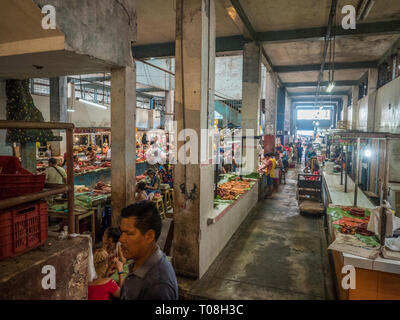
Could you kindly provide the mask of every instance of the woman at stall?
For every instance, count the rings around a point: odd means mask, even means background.
[[[109,148],[107,143],[104,143],[103,146],[102,151],[102,155],[105,156],[106,156]]]
[[[86,156],[89,161],[93,164],[96,160],[96,153],[90,145],[87,149],[87,151]]]
[[[158,192],[160,192],[160,180],[155,171],[151,169],[148,169],[146,173],[150,180],[150,183],[146,185],[146,192],[148,196],[153,195]]]
[[[142,181],[136,184],[136,188],[135,193],[136,193],[134,203],[146,200],[150,199],[149,198],[146,192],[146,183]]]

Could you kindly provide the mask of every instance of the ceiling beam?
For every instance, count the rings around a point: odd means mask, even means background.
[[[97,77],[82,77],[78,78],[74,77],[69,77],[68,76],[67,81],[71,83],[90,82],[100,82],[109,81],[111,80],[111,76],[99,76]]]
[[[257,37],[263,42],[284,42],[310,40],[323,40],[326,34],[327,27],[318,27],[316,28],[306,28],[302,29],[286,30],[262,32],[257,33]],[[393,21],[385,21],[370,23],[357,24],[356,29],[350,29],[346,30],[340,25],[334,27],[333,31],[337,38],[358,35],[371,35],[394,34],[400,32],[400,20]]]
[[[275,71],[279,73],[301,72],[312,71],[320,71],[321,67],[321,64],[310,64],[306,65],[288,65],[274,66]],[[362,61],[360,62],[348,62],[350,63],[343,62],[335,63],[334,66],[335,70],[358,69],[377,68],[379,62],[375,61]],[[325,63],[324,70],[328,70],[331,69],[332,65],[331,63]]]
[[[283,83],[281,84],[285,87],[317,87],[318,83],[319,82],[285,82],[287,83]],[[356,80],[342,80],[338,81],[335,81],[335,85],[338,86],[351,86],[358,85],[358,81]],[[329,82],[327,81],[321,83],[321,86],[328,86]]]
[[[250,21],[246,13],[241,5],[239,0],[230,0],[232,7],[229,8],[237,12],[236,19],[233,18],[234,15],[229,14],[229,9],[226,10],[228,14],[236,25],[240,28],[244,26],[247,31],[243,35],[248,39],[256,42],[260,49],[265,62],[263,61],[266,67],[269,72],[275,72],[274,67],[270,59],[263,46],[258,39],[257,34]],[[282,82],[278,75],[278,79],[280,83]],[[240,19],[240,22],[236,21]]]
[[[314,92],[287,92],[289,93],[289,97],[296,97],[309,96],[313,97],[317,94]],[[324,92],[320,92],[319,96],[341,96],[348,95],[349,92],[347,91],[339,91],[335,92],[330,92],[332,93]]]
[[[318,100],[318,103],[325,102],[339,102],[343,100],[340,98],[326,99],[328,98],[321,98],[321,100]],[[296,103],[297,102],[305,102],[316,101],[312,98],[295,98],[297,99],[292,99],[292,102]]]
[[[281,30],[265,32],[256,32],[256,37],[260,42],[267,43],[313,40],[323,40],[326,33],[326,27],[319,27],[317,28],[312,28],[288,30]],[[337,38],[359,35],[372,35],[395,34],[400,32],[400,19],[393,21],[383,21],[379,22],[358,24],[356,29],[344,30],[340,25],[333,28]],[[160,57],[175,57],[175,42],[169,42],[167,43],[161,43],[142,45],[134,45],[132,48],[133,57],[142,59]],[[236,36],[216,37],[216,52],[220,53],[242,51],[245,43],[250,41],[245,39],[241,34]]]
[[[175,42],[170,42],[168,43],[162,43],[143,45],[133,45],[132,50],[133,58],[137,59],[141,59],[161,57],[175,57]],[[249,41],[239,34],[238,36],[234,36],[220,37],[216,39],[216,53],[229,52],[242,51],[245,43]]]
[[[146,93],[147,92],[163,92],[168,91],[164,89],[154,88],[136,88],[136,92]]]

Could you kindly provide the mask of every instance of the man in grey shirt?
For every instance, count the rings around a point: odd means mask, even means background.
[[[173,267],[159,247],[156,243],[160,235],[162,225],[160,216],[156,207],[151,201],[142,201],[124,208],[121,213],[121,235],[120,239],[122,251],[125,258],[134,260],[134,262],[130,267],[130,272],[125,279],[121,289],[121,300],[178,300],[178,287],[175,273]]]

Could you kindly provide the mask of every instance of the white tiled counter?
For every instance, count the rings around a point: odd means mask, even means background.
[[[393,299],[400,300],[400,261],[385,259],[379,256],[375,259],[370,259],[357,256],[332,250],[332,254],[336,273],[339,295],[341,299],[355,300],[366,299]],[[355,185],[352,179],[348,175],[348,192],[344,193],[344,185],[340,185],[340,173],[330,174],[323,172],[325,189],[328,193],[332,205],[353,206]],[[344,265],[351,265],[355,267],[356,273],[356,290],[344,290],[341,285],[342,278],[346,275],[341,272]],[[357,206],[370,209],[375,207],[364,194],[359,187]],[[335,237],[334,232],[331,222],[329,223],[329,231],[333,241]]]

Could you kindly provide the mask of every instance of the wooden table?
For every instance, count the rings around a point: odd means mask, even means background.
[[[75,211],[74,214],[75,228],[75,232],[79,234],[79,224],[80,220],[85,219],[83,218],[91,217],[91,232],[93,244],[95,243],[95,217],[94,210],[90,210],[90,211],[83,213]],[[68,213],[61,211],[48,210],[48,213],[49,217],[55,218],[59,218],[65,220],[69,219],[68,218]]]

